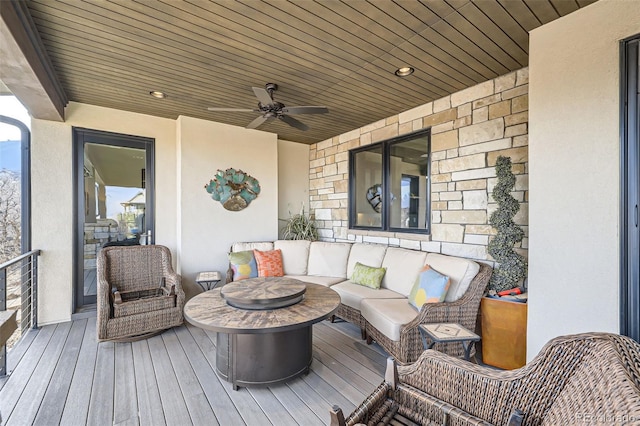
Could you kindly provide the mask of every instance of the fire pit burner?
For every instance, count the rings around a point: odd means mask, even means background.
[[[221,288],[221,296],[229,305],[240,309],[255,310],[265,310],[282,308],[293,305],[299,302],[304,298],[304,294],[306,290],[306,285],[302,283],[284,279],[259,280],[253,279],[254,280],[241,281],[230,283]]]

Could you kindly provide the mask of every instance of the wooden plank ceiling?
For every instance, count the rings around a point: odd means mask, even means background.
[[[170,118],[185,115],[244,127],[259,115],[253,112],[209,112],[206,107],[256,108],[257,101],[251,89],[272,81],[280,86],[274,98],[288,106],[307,105],[326,105],[330,114],[294,116],[311,128],[304,133],[278,120],[264,124],[258,129],[277,133],[281,139],[305,143],[316,143],[528,65],[528,31],[590,4],[595,0],[397,0],[344,1],[276,0],[261,1],[141,0],[88,1],[68,0],[30,0],[28,7],[68,98],[73,101]],[[393,71],[402,66],[415,67],[415,74],[405,78],[396,77]],[[148,94],[154,89],[168,93],[167,99],[155,99]]]

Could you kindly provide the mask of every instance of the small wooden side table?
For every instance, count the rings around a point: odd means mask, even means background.
[[[429,324],[421,324],[419,328],[423,343],[424,349],[431,349],[436,343],[449,342],[461,342],[465,352],[465,360],[469,361],[472,342],[473,343],[481,340],[481,337],[467,329],[461,325],[456,323],[431,323]]]
[[[220,272],[216,271],[210,271],[206,272],[199,272],[196,278],[196,282],[201,286],[204,291],[212,290],[221,282],[222,276]]]

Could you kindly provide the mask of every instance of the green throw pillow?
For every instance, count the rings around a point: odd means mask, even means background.
[[[386,272],[386,267],[377,268],[364,265],[358,262],[356,262],[351,278],[351,282],[372,288],[376,289],[380,288],[381,282]]]

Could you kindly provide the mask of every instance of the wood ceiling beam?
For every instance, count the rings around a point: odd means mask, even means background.
[[[11,0],[9,1],[0,1],[0,79],[22,103],[33,118],[57,121],[64,121],[64,108],[69,101],[58,79],[25,3],[21,1]]]

